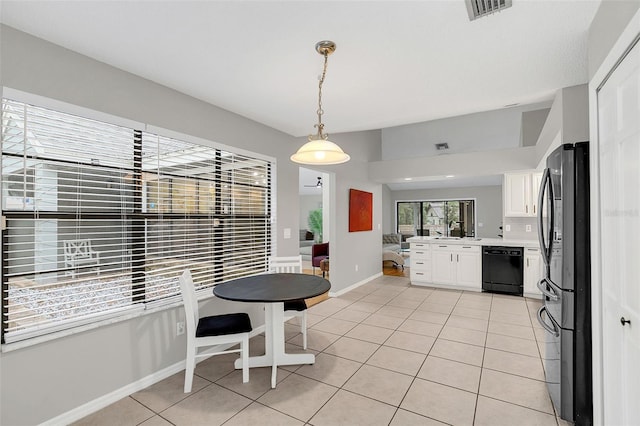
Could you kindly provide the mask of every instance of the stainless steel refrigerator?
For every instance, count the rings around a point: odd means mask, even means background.
[[[544,296],[544,304],[538,312],[538,320],[546,332],[544,359],[546,380],[555,409],[561,418],[582,425],[592,425],[591,309],[589,191],[589,142],[561,145],[548,156],[539,195],[538,228],[540,244],[546,271],[545,276],[538,285]]]

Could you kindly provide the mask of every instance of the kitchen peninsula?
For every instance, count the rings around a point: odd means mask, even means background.
[[[543,264],[537,240],[504,240],[500,238],[467,238],[445,237],[425,237],[417,236],[406,239],[410,243],[411,261],[410,274],[411,284],[419,286],[429,286],[461,290],[482,291],[483,272],[482,267],[483,246],[495,246],[521,248],[523,252],[523,296],[541,298],[541,294],[537,287],[537,282],[542,276]]]

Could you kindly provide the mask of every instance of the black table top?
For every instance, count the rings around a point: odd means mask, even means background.
[[[318,276],[295,273],[275,273],[273,274],[263,274],[240,278],[217,285],[213,289],[213,293],[218,297],[229,300],[248,302],[282,302],[310,298],[320,295],[328,291],[331,286],[328,280]]]

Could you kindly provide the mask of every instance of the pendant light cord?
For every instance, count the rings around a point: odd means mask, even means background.
[[[317,111],[318,119],[318,123],[314,127],[318,128],[318,136],[321,138],[326,140],[329,136],[324,134],[323,133],[324,124],[322,122],[322,116],[324,112],[322,108],[322,88],[325,78],[327,69],[328,59],[328,53],[326,50],[323,52],[324,60],[323,72],[319,82],[319,86],[318,107]]]

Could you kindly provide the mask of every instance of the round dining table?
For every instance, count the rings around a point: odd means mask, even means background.
[[[322,277],[312,275],[296,273],[268,273],[240,278],[216,285],[213,289],[214,295],[220,298],[233,301],[256,303],[265,303],[265,355],[249,357],[249,368],[272,366],[271,388],[276,388],[277,366],[286,365],[313,364],[316,356],[310,353],[296,354],[289,354],[285,352],[284,328],[284,302],[310,298],[326,293],[331,287],[330,282]],[[235,368],[242,368],[242,359],[237,359],[235,363]]]

